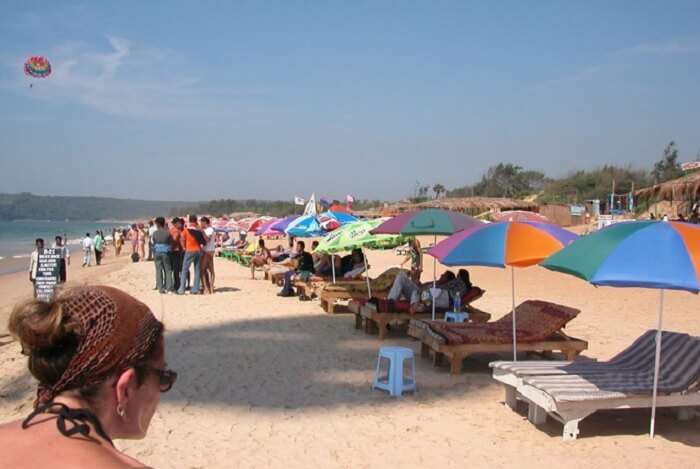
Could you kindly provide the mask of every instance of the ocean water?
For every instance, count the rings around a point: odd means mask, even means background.
[[[122,222],[107,223],[87,221],[44,221],[25,220],[21,221],[0,221],[0,260],[28,258],[34,248],[35,238],[44,238],[46,248],[50,247],[54,241],[55,236],[59,235],[68,240],[67,245],[76,247],[88,231],[93,237],[96,230],[102,230],[106,236],[110,236],[113,228],[127,225]]]

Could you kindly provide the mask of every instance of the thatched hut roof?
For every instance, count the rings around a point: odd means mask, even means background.
[[[673,201],[694,200],[698,198],[700,191],[700,170],[679,178],[661,183],[635,191],[635,198],[646,200],[654,200],[658,201],[663,200]]]
[[[407,211],[431,208],[437,208],[468,213],[472,215],[488,211],[523,210],[536,210],[539,204],[522,200],[505,198],[475,197],[466,197],[464,198],[444,198],[429,200],[425,202],[415,204],[407,202],[402,202],[391,204],[385,207],[353,212],[359,216],[368,217],[391,216]]]

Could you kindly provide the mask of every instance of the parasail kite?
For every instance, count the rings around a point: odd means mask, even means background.
[[[45,57],[41,56],[33,56],[28,58],[24,64],[24,71],[26,75],[31,77],[38,78],[46,78],[51,74],[52,70],[50,62]],[[32,87],[31,83],[29,87]]]

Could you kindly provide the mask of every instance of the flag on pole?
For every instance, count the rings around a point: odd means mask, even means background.
[[[313,192],[311,196],[309,199],[308,203],[307,203],[303,214],[306,215],[316,215],[317,213],[316,202],[314,193]]]
[[[305,201],[304,198],[296,196],[294,198],[294,204],[302,206],[305,205]]]

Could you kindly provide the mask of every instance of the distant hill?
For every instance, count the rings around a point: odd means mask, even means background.
[[[26,219],[49,220],[130,220],[161,215],[165,216],[169,214],[173,207],[190,207],[198,204],[179,201],[169,202],[96,197],[50,196],[41,196],[27,193],[17,194],[0,194],[0,220],[19,220]]]

